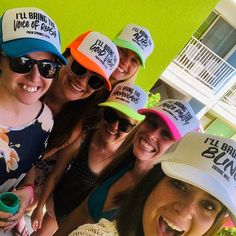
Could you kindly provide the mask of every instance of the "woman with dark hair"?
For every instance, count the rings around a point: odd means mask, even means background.
[[[46,157],[51,155],[74,140],[80,133],[82,129],[82,120],[87,108],[90,107],[96,93],[103,88],[106,89],[111,90],[111,85],[109,80],[110,74],[117,68],[119,61],[119,54],[116,46],[105,36],[97,32],[88,31],[84,33],[76,38],[67,48],[64,54],[68,60],[68,64],[60,69],[58,76],[55,79],[43,99],[52,111],[55,118],[55,124],[48,142]]]
[[[124,82],[114,87],[110,96],[104,103],[98,104],[102,108],[102,119],[99,123],[97,128],[85,133],[83,137],[75,140],[72,144],[65,148],[58,154],[58,158],[55,167],[49,175],[44,186],[37,206],[31,216],[33,230],[37,230],[37,234],[48,235],[62,223],[72,210],[78,206],[86,197],[95,185],[100,173],[112,160],[112,156],[135,126],[146,117],[139,114],[138,110],[147,106],[147,93],[138,86],[128,82]],[[43,215],[43,208],[46,203],[47,212]]]
[[[95,104],[91,104],[96,93],[103,88],[110,90],[111,86],[109,79],[110,75],[117,68],[119,61],[119,56],[117,48],[107,37],[97,32],[89,31],[77,37],[67,48],[64,54],[69,64],[62,66],[57,76],[51,85],[48,91],[43,98],[43,101],[48,105],[52,112],[54,117],[54,125],[48,140],[48,144],[42,161],[38,162],[35,168],[36,172],[35,188],[37,196],[35,202],[37,202],[38,196],[41,192],[42,185],[43,185],[48,174],[52,169],[55,164],[59,150],[67,146],[82,135],[83,135],[83,127],[82,123],[85,118],[87,108]],[[101,50],[104,52],[100,54]]]
[[[152,52],[154,48],[154,44],[149,30],[141,26],[133,24],[127,24],[116,37],[112,42],[118,47],[118,56],[117,49],[111,46],[111,42],[107,43],[98,37],[98,41],[91,45],[88,44],[87,37],[93,34],[87,32],[81,35],[72,42],[67,48],[63,54],[68,60],[68,65],[61,68],[58,75],[55,79],[43,99],[53,112],[55,119],[55,124],[49,139],[45,157],[49,156],[57,150],[70,143],[81,133],[82,125],[92,127],[96,126],[101,117],[96,113],[102,109],[97,109],[97,104],[105,101],[108,97],[112,86],[113,88],[117,83],[134,81],[134,78],[140,67],[145,67],[145,62]],[[88,53],[90,47],[96,52],[106,51],[107,53],[101,57],[104,59],[105,65],[99,62],[99,57]],[[85,69],[90,70],[105,79],[89,79]],[[106,58],[111,47],[110,56],[113,55],[113,58]],[[110,68],[106,72],[106,63],[109,63]],[[142,39],[145,45],[143,45],[138,41]],[[77,45],[81,47],[76,51]],[[108,86],[103,86],[105,81]],[[106,75],[101,71],[105,71]],[[94,41],[96,38],[94,34]],[[86,50],[82,49],[83,46]]]
[[[76,228],[80,225],[90,222],[98,222],[101,218],[112,219],[116,218],[117,210],[121,202],[127,194],[144,176],[158,161],[161,155],[174,143],[190,131],[199,129],[199,122],[192,109],[188,103],[178,100],[170,99],[162,102],[155,108],[140,109],[139,113],[147,116],[145,120],[134,130],[130,133],[112,158],[114,159],[106,168],[101,175],[95,188],[88,196],[68,217],[60,226],[56,235],[66,235]]]
[[[163,155],[159,161],[147,174],[134,189],[121,206],[116,221],[111,222],[103,219],[97,224],[91,224],[83,225],[69,235],[76,236],[82,235],[118,236],[154,236],[180,235],[209,236],[216,235],[226,216],[230,215],[232,220],[236,223],[236,205],[235,201],[236,195],[235,176],[232,172],[232,168],[236,167],[236,161],[232,150],[236,150],[236,143],[232,140],[212,135],[197,133],[190,133],[175,144]],[[220,159],[227,160],[228,164],[224,165],[220,164]]]

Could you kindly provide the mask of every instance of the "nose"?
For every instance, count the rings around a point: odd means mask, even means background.
[[[177,202],[174,204],[174,208],[177,213],[181,218],[190,220],[192,219],[196,209],[196,203],[191,199],[186,199],[186,198],[182,200]]]
[[[29,80],[35,82],[39,82],[37,81],[41,80],[41,76],[38,69],[38,66],[35,64],[29,74]]]
[[[159,139],[161,135],[161,129],[159,128],[156,129],[149,132],[149,137],[151,141],[156,142],[158,139],[159,141]]]
[[[88,82],[90,75],[86,75],[82,76],[76,79],[80,80],[79,81],[80,86],[82,86],[84,90],[85,89],[89,89],[91,87],[88,86]]]
[[[130,60],[128,56],[122,56],[120,59],[120,60],[122,64],[122,65],[126,65],[127,67],[129,64],[129,60]]]
[[[111,127],[113,131],[117,131],[119,128],[119,121],[117,121],[119,120],[115,121],[111,123],[110,124]]]

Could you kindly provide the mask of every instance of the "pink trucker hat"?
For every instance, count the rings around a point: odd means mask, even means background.
[[[168,99],[160,103],[154,108],[148,108],[140,109],[138,112],[143,115],[153,114],[159,116],[166,124],[172,134],[173,138],[177,141],[183,137],[186,134],[191,131],[199,131],[200,125],[200,123],[194,112],[191,107],[187,102],[179,100],[173,99]]]

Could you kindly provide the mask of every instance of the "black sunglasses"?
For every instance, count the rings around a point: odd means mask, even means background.
[[[116,121],[119,121],[118,127],[120,131],[127,133],[136,125],[130,123],[129,120],[128,120],[124,118],[119,117],[117,113],[113,109],[109,108],[105,107],[107,108],[104,108],[103,115],[103,119],[108,122],[112,123]]]
[[[35,60],[31,58],[24,56],[20,56],[22,57],[9,57],[8,56],[10,69],[14,72],[18,73],[23,74],[30,72],[35,64],[37,64],[38,69],[41,76],[45,78],[51,79],[51,78],[55,77],[56,74],[58,70],[61,66],[58,62],[54,62],[49,60]]]
[[[87,82],[90,87],[94,90],[98,90],[102,88],[105,84],[105,79],[98,75],[99,74],[92,73],[86,68],[84,67],[75,60],[74,60],[71,65],[71,70],[76,76],[80,77],[84,76],[88,74],[89,76],[88,82]]]

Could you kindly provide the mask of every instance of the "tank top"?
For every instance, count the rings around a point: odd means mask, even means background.
[[[36,162],[41,158],[47,144],[47,140],[52,128],[53,124],[53,119],[52,114],[49,108],[42,102],[41,108],[39,112],[34,119],[25,125],[16,127],[10,127],[0,124],[0,192],[10,191],[18,185],[25,175]]]
[[[90,144],[95,131],[95,128],[89,131],[80,147],[77,155],[75,159],[68,170],[57,185],[54,191],[54,209],[56,217],[58,224],[61,224],[64,220],[76,207],[82,203],[82,202],[87,196],[93,188],[98,177],[89,167],[88,161],[89,147]]]
[[[123,168],[107,179],[95,188],[90,194],[88,200],[88,211],[90,216],[96,224],[101,218],[104,218],[108,220],[112,220],[115,219],[117,212],[117,208],[106,211],[103,211],[104,204],[108,194],[108,192],[113,183],[114,183],[120,179],[126,172],[133,168],[133,163],[130,163],[130,164]]]

